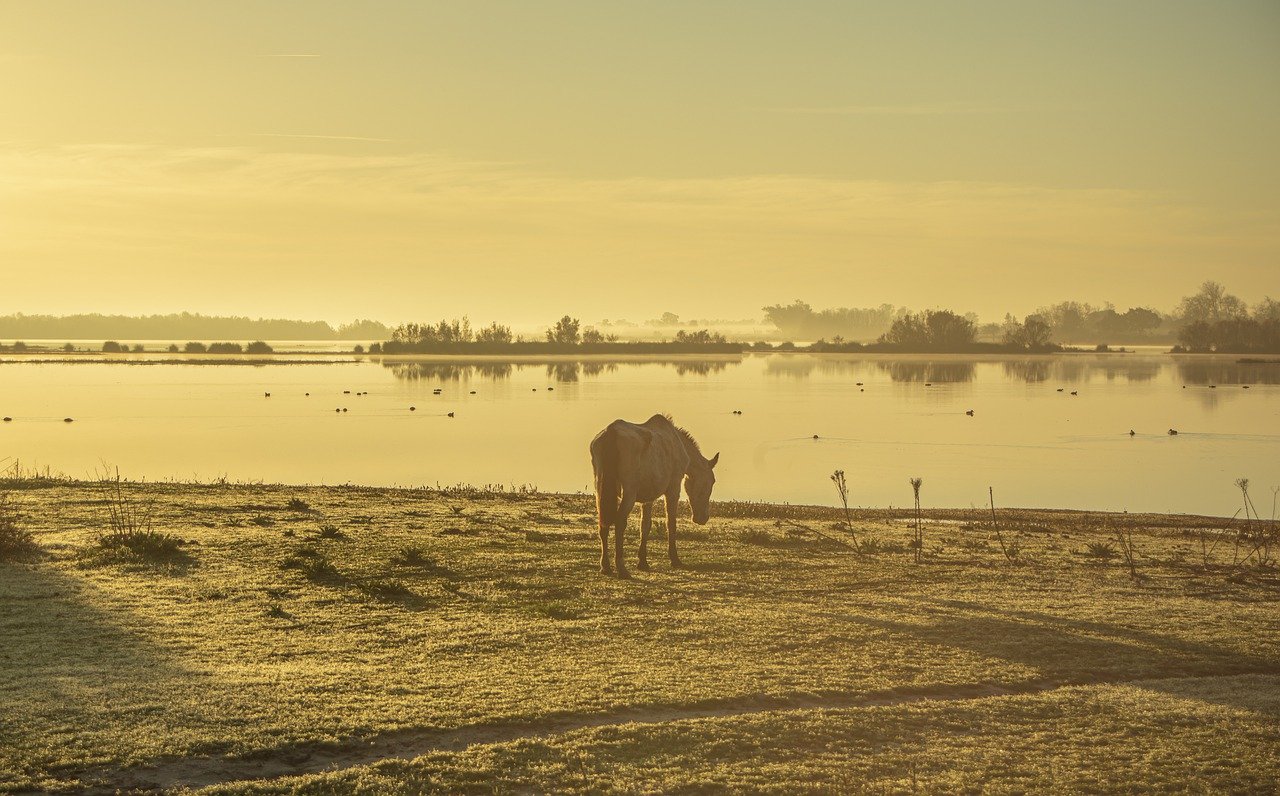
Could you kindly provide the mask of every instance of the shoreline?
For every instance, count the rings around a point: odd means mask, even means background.
[[[213,481],[82,479],[56,475],[12,478],[0,474],[0,492],[18,494],[55,489],[97,491],[118,486],[127,491],[170,495],[187,491],[212,494],[260,492],[264,494],[284,494],[314,492],[385,497],[433,498],[463,502],[518,502],[527,500],[584,501],[595,505],[593,493],[543,491],[529,484],[519,486],[489,485],[412,486],[353,484],[321,484],[217,480]],[[1189,513],[1112,511],[1104,509],[996,505],[998,522],[1057,519],[1082,520],[1092,517],[1123,518],[1129,524],[1150,527],[1223,528],[1240,522],[1233,516]],[[843,507],[779,501],[711,500],[711,518],[804,517],[817,520],[845,520]],[[953,523],[990,524],[990,507],[921,507],[921,518],[938,526]],[[883,521],[914,520],[916,513],[914,507],[849,507],[849,516],[856,521]],[[687,521],[687,502],[682,494],[680,520]],[[630,522],[627,529],[638,531],[638,523]]]

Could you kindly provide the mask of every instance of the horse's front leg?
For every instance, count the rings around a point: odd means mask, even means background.
[[[665,505],[667,524],[667,533],[669,561],[673,567],[680,567],[681,563],[677,553],[676,542],[676,529],[679,500],[679,486],[675,491],[667,493],[665,497]]]
[[[642,504],[641,538],[640,540],[638,568],[643,571],[649,571],[649,566],[647,560],[647,544],[652,524],[653,504],[651,500]]]
[[[628,578],[629,574],[625,566],[623,542],[626,522],[636,502],[634,496],[629,494],[624,490],[616,517],[615,528],[615,564],[617,576],[621,578]]]

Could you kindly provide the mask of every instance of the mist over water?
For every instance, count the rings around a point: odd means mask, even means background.
[[[0,467],[42,467],[86,478],[106,460],[128,478],[387,485],[532,484],[546,491],[590,491],[587,445],[594,434],[615,418],[639,421],[663,411],[690,430],[708,453],[722,452],[715,498],[834,504],[830,471],[845,470],[854,504],[868,506],[907,505],[910,477],[921,476],[926,506],[984,506],[989,484],[999,505],[1232,514],[1238,495],[1231,481],[1243,475],[1268,491],[1280,479],[1280,365],[1236,363],[1235,358],[1128,355],[1033,357],[770,355],[738,357],[568,361],[363,360],[336,364],[247,366],[92,364],[3,364],[0,414],[14,418],[0,427]]]

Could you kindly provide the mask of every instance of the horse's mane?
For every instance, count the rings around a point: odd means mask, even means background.
[[[664,414],[663,417],[671,422],[676,431],[683,439],[689,449],[701,456],[702,454],[700,447],[697,442],[690,433],[684,428],[675,424],[669,415]]]

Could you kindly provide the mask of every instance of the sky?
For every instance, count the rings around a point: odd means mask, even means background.
[[[1067,298],[1169,309],[1205,279],[1215,278],[1251,302],[1280,290],[1280,6],[1264,2],[752,2],[262,2],[0,2],[0,313],[196,312],[334,320],[367,317],[391,322],[467,315],[479,322],[541,323],[560,316],[641,320],[669,310],[688,318],[753,318],[767,304],[803,299],[817,307],[893,304],[958,309],[993,319]]]

